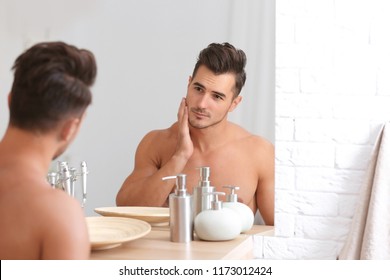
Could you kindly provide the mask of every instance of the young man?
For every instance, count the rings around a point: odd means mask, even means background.
[[[79,202],[61,190],[52,189],[46,179],[50,163],[65,150],[77,134],[86,109],[92,100],[90,89],[95,79],[97,69],[95,59],[92,53],[61,42],[39,43],[32,47],[18,57],[13,67],[14,73],[14,81],[8,99],[10,111],[9,124],[0,145],[0,259],[88,259],[90,252],[90,246],[84,214]]]
[[[151,131],[141,141],[136,152],[134,169],[124,182],[116,198],[117,205],[166,206],[168,196],[173,191],[175,180],[162,181],[162,177],[183,173],[187,174],[187,187],[191,193],[198,182],[199,176],[198,167],[209,166],[211,171],[210,179],[211,183],[219,191],[227,191],[221,187],[225,185],[232,185],[241,187],[238,193],[240,201],[248,205],[255,212],[258,208],[264,221],[268,225],[274,225],[274,148],[272,144],[261,137],[252,134],[227,119],[228,113],[233,111],[241,101],[240,92],[245,83],[246,75],[244,68],[246,63],[246,54],[227,43],[221,44],[213,43],[201,51],[192,75],[189,79],[186,98],[182,99],[178,112],[178,121],[167,129]]]

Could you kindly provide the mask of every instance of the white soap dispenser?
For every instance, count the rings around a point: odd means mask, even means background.
[[[254,219],[254,214],[252,210],[245,204],[238,202],[238,195],[234,192],[240,188],[236,186],[223,186],[223,188],[227,188],[231,191],[226,196],[226,202],[223,203],[223,207],[232,209],[232,210],[236,211],[240,218],[240,220],[242,224],[241,233],[242,233],[249,230],[253,227]]]
[[[196,234],[198,238],[202,240],[213,241],[219,241],[230,240],[236,238],[240,234],[241,230],[241,223],[239,217],[233,209],[227,208],[223,208],[221,201],[218,200],[218,195],[226,195],[222,192],[211,192],[203,195],[209,195],[214,196],[214,200],[211,203],[211,209],[205,210],[201,212],[195,217],[194,224],[194,229]]]
[[[161,180],[176,179],[176,187],[175,192],[169,195],[169,202],[170,224],[170,238],[172,242],[187,243],[193,240],[193,227],[192,196],[187,192],[186,185],[186,174],[179,174],[175,176],[170,176],[162,178]]]

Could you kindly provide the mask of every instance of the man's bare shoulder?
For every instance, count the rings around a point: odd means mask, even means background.
[[[4,251],[4,258],[28,259],[47,258],[67,258],[68,254],[76,252],[75,257],[76,259],[79,253],[70,249],[69,240],[77,240],[84,239],[83,243],[77,243],[82,259],[88,255],[85,252],[88,245],[88,241],[86,224],[83,212],[79,203],[63,191],[51,189],[49,185],[45,186],[31,182],[30,184],[22,185],[14,185],[6,189],[2,187],[0,202],[0,223],[2,228],[6,228],[9,230],[1,233],[2,241],[0,241],[0,246]],[[43,257],[42,253],[53,252],[55,253]],[[45,249],[51,244],[49,250]],[[18,244],[17,248],[14,244]]]
[[[77,200],[70,196],[64,191],[56,189],[52,189],[49,187],[48,189],[41,193],[40,198],[39,196],[39,201],[35,201],[35,203],[40,204],[41,208],[40,209],[38,205],[34,205],[43,212],[46,212],[47,208],[51,209],[65,212],[66,211],[69,215],[66,216],[71,216],[72,213],[77,215],[82,213],[80,204]],[[51,210],[49,214],[53,214]],[[46,207],[41,205],[46,204]]]
[[[153,130],[147,133],[143,138],[141,142],[142,143],[147,145],[148,144],[152,144],[170,141],[177,138],[177,123],[174,123],[173,125],[167,128],[163,129],[159,129]]]
[[[2,200],[2,208],[6,207],[10,209],[16,207],[20,209],[20,211],[15,211],[22,215],[23,215],[22,210],[26,212],[29,215],[34,215],[34,219],[40,219],[45,220],[55,213],[56,217],[62,216],[63,211],[68,213],[68,215],[63,215],[69,217],[75,214],[77,215],[82,212],[79,211],[80,206],[76,200],[68,195],[64,191],[53,189],[48,185],[42,185],[32,182],[32,183],[8,189],[4,194],[4,198],[9,197],[8,201]]]
[[[260,148],[265,151],[272,152],[274,151],[274,145],[270,141],[265,138],[261,136],[252,134],[248,139],[253,145]]]
[[[247,147],[250,149],[254,149],[252,148],[264,150],[266,152],[272,152],[274,149],[274,145],[268,140],[264,137],[251,133],[247,130],[242,127],[235,124],[232,124],[232,129],[234,136],[235,134],[236,139],[243,143]]]
[[[176,122],[169,127],[161,129],[156,129],[149,132],[144,136],[146,137],[171,137],[177,133],[178,126]]]

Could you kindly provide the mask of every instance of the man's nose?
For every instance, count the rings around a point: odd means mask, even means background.
[[[199,96],[197,104],[199,108],[206,108],[207,106],[208,100],[209,98],[207,94],[203,94]]]

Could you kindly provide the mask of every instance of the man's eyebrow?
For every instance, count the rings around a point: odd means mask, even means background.
[[[194,82],[193,85],[196,86],[201,87],[199,88],[205,89],[205,86],[198,82]],[[224,93],[215,91],[212,91],[213,93],[221,96],[225,98],[226,98],[226,95]]]
[[[202,88],[205,88],[205,86],[198,82],[194,82],[194,85]]]

